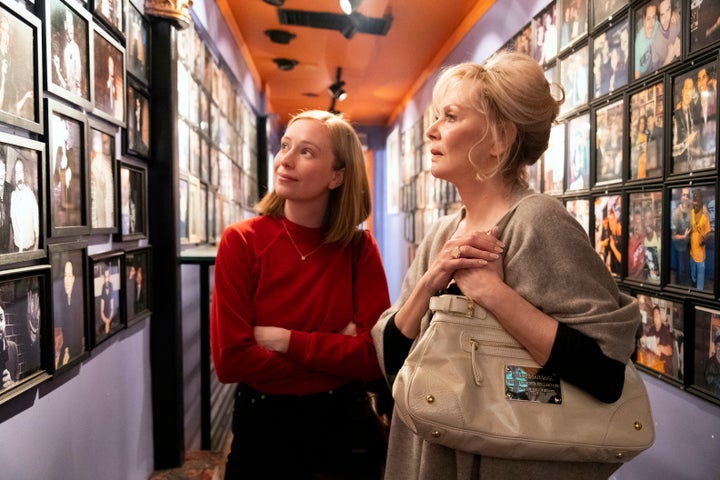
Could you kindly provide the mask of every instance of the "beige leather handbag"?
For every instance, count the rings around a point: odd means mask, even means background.
[[[430,306],[433,316],[430,326],[406,360],[392,385],[397,415],[410,429],[427,441],[460,450],[493,457],[534,460],[579,461],[613,463],[626,462],[654,443],[654,426],[647,392],[642,380],[631,362],[627,364],[623,391],[620,400],[611,404],[604,403],[542,368],[514,338],[510,336],[491,314],[464,296],[443,295],[431,299]]]

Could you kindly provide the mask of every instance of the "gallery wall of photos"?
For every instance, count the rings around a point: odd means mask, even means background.
[[[228,71],[221,57],[215,52],[207,34],[196,24],[182,31],[175,31],[177,48],[178,134],[178,157],[180,172],[180,239],[183,244],[215,244],[228,224],[255,213],[252,208],[258,199],[257,164],[257,117],[239,92],[238,83]]]
[[[545,69],[548,80],[564,86],[565,98],[558,124],[552,128],[549,149],[530,171],[530,187],[556,197],[583,226],[596,251],[623,290],[639,299],[643,322],[637,334],[636,362],[643,370],[704,399],[720,404],[720,279],[715,207],[718,197],[717,109],[718,55],[720,44],[720,1],[684,2],[677,0],[559,0],[550,3],[498,51],[515,50],[533,56]],[[430,224],[439,216],[461,207],[454,187],[431,176],[425,133],[430,116],[429,112],[416,125],[400,134],[400,156],[404,170],[400,205],[405,214],[405,238],[411,246],[411,256]]]
[[[124,329],[150,316],[151,262],[152,248],[147,239],[147,166],[150,143],[150,26],[142,11],[142,2],[133,0],[48,0],[44,2],[0,0],[0,349],[0,405],[54,376],[59,376],[90,356],[96,347]]]

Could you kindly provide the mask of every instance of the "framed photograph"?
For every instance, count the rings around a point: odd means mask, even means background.
[[[542,65],[554,59],[557,54],[558,47],[557,10],[557,4],[555,1],[533,19],[532,24],[533,33],[532,52],[532,56]]]
[[[125,251],[125,281],[126,303],[126,322],[128,326],[132,325],[151,315],[151,306],[148,300],[152,298],[149,293],[152,283],[151,260],[151,246],[147,246]]]
[[[695,342],[693,354],[694,366],[694,375],[692,389],[699,389],[712,397],[720,403],[720,311],[702,306],[694,306],[695,320]]]
[[[636,294],[641,314],[641,323],[638,330],[636,349],[637,364],[654,373],[658,373],[667,378],[682,382],[685,377],[683,352],[685,351],[684,341],[685,331],[685,315],[683,302],[644,294],[638,293]]]
[[[542,187],[543,163],[543,159],[542,157],[528,167],[528,187],[538,192],[543,191]],[[441,203],[444,204],[450,203],[450,187],[446,186],[444,198],[441,199]]]
[[[87,188],[86,165],[87,131],[86,116],[81,112],[54,100],[47,100],[48,128],[48,169],[50,176],[48,197],[49,201],[49,227],[51,237],[57,237],[90,233],[87,215]]]
[[[145,85],[149,85],[150,81],[150,60],[149,56],[150,48],[150,24],[140,11],[133,0],[129,0],[127,11],[127,44],[128,63],[127,67],[130,74]]]
[[[653,73],[660,69],[678,61],[682,55],[683,31],[682,13],[681,2],[674,0],[651,0],[640,4],[634,10],[636,38],[634,44],[634,78],[637,79],[647,74]]]
[[[120,237],[122,241],[146,238],[148,233],[147,212],[147,168],[139,162],[131,162],[128,158],[120,162],[119,171],[120,211]]]
[[[714,292],[714,269],[716,254],[715,227],[715,203],[717,191],[715,183],[706,185],[690,184],[670,188],[670,219],[671,241],[670,270],[670,284],[681,287],[685,291],[690,287],[702,292]]]
[[[596,184],[603,184],[616,183],[622,181],[623,167],[624,110],[625,106],[624,101],[621,99],[595,110],[596,150]]]
[[[628,83],[629,40],[629,21],[624,18],[593,39],[593,97],[597,98],[624,86]]]
[[[93,12],[101,21],[107,27],[119,38],[124,39],[125,25],[125,0],[92,0],[92,4]]]
[[[124,127],[126,102],[125,96],[126,88],[126,77],[125,52],[124,47],[100,28],[96,27],[93,32],[94,46],[94,59],[92,75],[92,84],[93,100],[95,108],[93,112],[103,118]]]
[[[691,2],[689,27],[690,33],[690,43],[689,50],[693,53],[704,49],[716,43],[720,40],[720,3],[716,1],[705,1],[701,2]]]
[[[179,197],[178,201],[179,207],[179,235],[181,243],[189,243],[189,220],[188,216],[189,210],[188,204],[189,192],[189,181],[185,178],[181,177],[179,180]]]
[[[587,104],[589,96],[588,93],[589,83],[588,46],[585,45],[572,53],[568,56],[560,60],[560,73],[561,83],[565,89],[565,101],[561,107],[561,114],[567,113],[572,111]]]
[[[698,67],[690,71],[677,76],[672,79],[673,103],[674,109],[672,115],[672,174],[685,173],[716,168],[717,104],[717,62],[713,62]]]
[[[565,136],[566,124],[563,123],[552,126],[549,141],[549,145],[542,158],[543,174],[543,192],[554,195],[558,194],[562,194],[563,190],[565,174],[564,175],[565,153]]]
[[[45,235],[43,209],[39,206],[44,204],[44,160],[45,145],[37,141],[0,132],[0,265],[41,258],[45,258]]]
[[[90,277],[92,281],[92,296],[93,300],[92,307],[93,316],[92,329],[93,347],[98,345],[125,327],[123,319],[123,303],[125,299],[124,295],[122,262],[124,253],[120,251],[114,251],[90,256]]]
[[[628,249],[625,253],[627,260],[627,278],[644,284],[659,285],[661,280],[662,250],[662,236],[663,229],[662,214],[663,196],[662,191],[644,191],[630,193],[628,197]]]
[[[650,179],[662,177],[664,162],[664,123],[663,119],[664,105],[664,86],[661,82],[630,95],[630,171],[629,176],[630,180],[637,180]]]
[[[117,233],[116,212],[116,182],[115,141],[118,127],[101,122],[90,120],[89,127],[89,140],[88,147],[90,154],[90,228],[92,233]]]
[[[577,199],[571,199],[566,201],[566,208],[571,214],[581,225],[589,238],[590,234],[590,201],[586,198],[581,198]]]
[[[599,196],[594,199],[594,215],[595,221],[594,230],[595,234],[594,243],[596,251],[612,275],[618,277],[622,274],[622,258],[623,246],[622,223],[622,195],[611,195]]]
[[[565,48],[587,34],[588,30],[588,0],[559,0],[558,4],[561,9],[560,18],[560,42],[561,48]]]
[[[150,151],[150,100],[148,94],[131,82],[128,83],[127,98],[128,103],[127,110],[126,149],[127,153],[147,159]]]
[[[91,108],[90,64],[91,42],[91,18],[89,13],[74,2],[66,2],[62,0],[50,0],[38,4],[45,9],[46,54],[47,90],[83,108]]]
[[[77,241],[57,244],[48,245],[53,285],[52,297],[53,313],[54,360],[54,370],[57,374],[77,364],[89,355],[89,338],[86,311],[87,273],[87,241]]]
[[[0,99],[0,122],[20,127],[39,134],[44,133],[42,106],[42,81],[43,77],[42,62],[41,21],[22,8],[14,7],[10,2],[3,0],[0,3],[0,71],[0,84],[4,85]]]
[[[0,374],[2,378],[0,382],[0,404],[50,378],[49,374],[52,343],[50,332],[52,328],[47,299],[49,296],[50,270],[49,266],[43,265],[3,272],[0,278]]]
[[[588,113],[570,119],[567,124],[567,161],[566,172],[567,184],[566,191],[577,191],[589,188],[590,148],[590,118]]]
[[[593,19],[592,23],[593,27],[596,27],[605,21],[609,19],[611,20],[622,7],[628,4],[628,0],[606,0],[608,1],[593,0],[592,3],[593,6],[592,11]]]
[[[190,243],[200,243],[201,217],[200,209],[201,205],[200,193],[200,181],[195,177],[189,177],[188,182],[188,235]]]

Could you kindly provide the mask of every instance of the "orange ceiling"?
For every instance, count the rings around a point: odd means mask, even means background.
[[[332,100],[327,88],[335,81],[337,68],[341,67],[348,98],[334,106],[357,125],[386,125],[392,122],[419,87],[492,4],[495,0],[455,0],[439,2],[435,0],[363,0],[357,11],[367,17],[381,17],[389,13],[394,18],[386,36],[358,33],[348,40],[339,31],[280,24],[277,8],[261,0],[218,0],[218,5],[229,25],[258,85],[265,92],[270,113],[277,115],[279,121],[285,124],[291,115],[303,109],[329,109]],[[281,8],[328,12],[342,14],[338,0],[286,0]],[[288,44],[273,43],[265,32],[270,29],[287,30],[297,36]],[[298,64],[291,71],[281,71],[273,61],[277,56],[297,60]]]

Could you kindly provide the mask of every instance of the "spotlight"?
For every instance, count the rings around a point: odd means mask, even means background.
[[[362,2],[362,0],[340,0],[340,7],[345,14],[349,15],[356,10]]]
[[[262,0],[266,3],[270,4],[270,5],[279,7],[283,5],[284,4],[284,0]]]
[[[338,81],[329,86],[329,92],[332,98],[341,101],[345,100],[347,98],[347,94],[343,88],[346,82],[342,81]]]

